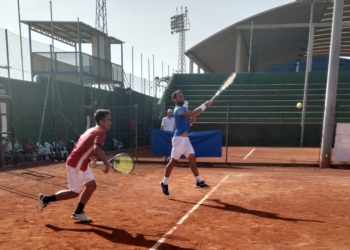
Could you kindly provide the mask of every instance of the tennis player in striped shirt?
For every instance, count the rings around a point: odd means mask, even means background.
[[[104,162],[104,167],[103,172],[107,174],[110,167],[104,152],[103,147],[106,136],[106,132],[110,130],[112,122],[110,112],[109,110],[100,109],[95,112],[94,117],[97,125],[95,127],[88,129],[85,133],[81,135],[75,147],[69,156],[66,162],[66,167],[68,179],[68,186],[69,190],[62,190],[49,196],[39,193],[38,197],[37,208],[39,212],[42,212],[44,207],[45,207],[52,202],[66,200],[76,198],[79,196],[82,186],[86,186],[81,195],[76,210],[72,213],[71,218],[83,222],[91,222],[92,218],[87,217],[84,212],[84,208],[85,206],[96,189],[96,183],[92,172],[89,166],[89,161],[96,162],[93,156],[95,155]]]

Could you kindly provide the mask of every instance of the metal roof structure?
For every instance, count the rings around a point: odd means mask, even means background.
[[[95,34],[106,36],[105,33],[82,22],[74,21],[53,21],[52,23],[53,29],[54,39],[72,46],[79,42],[78,39],[78,24],[80,25],[81,39],[81,43],[92,43],[92,39]],[[30,21],[22,20],[21,23],[27,24],[34,31],[51,38],[51,21]],[[120,44],[124,43],[124,42],[114,37],[108,36],[109,40],[110,40],[110,44]]]
[[[236,23],[220,31],[204,40],[186,51],[185,54],[205,72],[219,73],[234,72],[244,72],[248,71],[248,60],[251,54],[251,71],[258,72],[270,67],[283,63],[293,61],[297,61],[306,58],[307,54],[310,21],[311,3],[308,1],[297,1],[292,3],[286,4],[269,10],[253,16]],[[333,2],[316,0],[314,3],[312,23],[314,30],[313,57],[329,55],[333,10]],[[350,0],[345,0],[344,5],[342,38],[341,49],[340,56],[350,56]]]

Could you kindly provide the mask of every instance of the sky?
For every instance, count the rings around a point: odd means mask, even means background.
[[[177,14],[176,7],[180,13],[181,6],[188,9],[188,16],[190,23],[190,30],[186,32],[186,50],[194,46],[209,37],[235,23],[258,13],[296,1],[294,0],[165,0],[107,0],[107,12],[108,34],[125,42],[123,46],[124,70],[130,74],[134,68],[134,75],[141,76],[141,53],[143,58],[143,77],[147,74],[148,64],[150,59],[151,79],[153,74],[153,55],[155,67],[155,76],[168,76],[168,65],[170,76],[178,65],[179,35],[175,33],[171,35],[170,18]],[[53,21],[75,21],[79,20],[95,28],[96,0],[52,0]],[[44,21],[50,21],[50,0],[19,0],[21,20]],[[5,29],[19,35],[18,12],[17,0],[0,0],[0,28]],[[112,45],[112,62],[120,64],[120,45]],[[32,39],[39,42],[50,44],[51,39],[32,31]],[[68,51],[74,51],[73,47],[55,41],[55,47]],[[28,27],[21,23],[22,37],[28,37]],[[91,46],[83,46],[83,52],[91,54]],[[132,47],[134,54],[134,65],[132,68]],[[189,62],[187,58],[186,67],[189,72]],[[162,61],[163,63],[163,74],[162,71]]]

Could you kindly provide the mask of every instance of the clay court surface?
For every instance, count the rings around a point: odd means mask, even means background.
[[[199,164],[201,176],[211,185],[211,189],[199,189],[194,187],[194,178],[186,164],[182,164],[175,168],[169,182],[170,197],[164,196],[159,185],[164,173],[164,163],[137,164],[134,171],[128,175],[121,175],[111,171],[107,176],[98,168],[93,169],[98,186],[96,191],[85,210],[87,215],[93,217],[94,221],[89,224],[78,223],[70,218],[70,214],[74,211],[78,200],[72,200],[53,203],[44,209],[44,213],[38,213],[36,209],[37,193],[50,194],[67,187],[65,163],[45,162],[19,167],[0,169],[0,222],[0,249],[149,249],[158,243],[157,249],[350,249],[350,171],[345,169],[322,169],[314,167],[292,167],[234,166]]]
[[[314,165],[318,164],[319,160],[320,148],[311,148],[289,147],[228,147],[227,152],[226,151],[226,147],[222,147],[222,157],[202,158],[198,158],[196,161],[206,163],[210,162],[217,163],[226,163],[226,158],[228,163],[253,164],[295,164]],[[139,149],[137,155],[139,160],[147,162],[161,162],[163,157],[156,156],[152,156],[152,151],[151,147],[145,147]],[[131,156],[136,157],[135,150],[128,150],[128,154],[133,155]],[[184,159],[184,163],[188,160]]]

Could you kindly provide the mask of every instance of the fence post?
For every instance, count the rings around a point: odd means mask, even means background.
[[[227,165],[228,161],[228,135],[229,127],[228,129],[229,123],[229,107],[231,106],[227,105],[227,115],[226,130],[226,157],[225,162]]]
[[[7,65],[8,81],[8,87],[9,97],[10,95],[12,99],[11,93],[10,74],[10,67],[9,52],[8,37],[8,33],[7,29],[5,29],[5,33],[6,49],[6,55]]]
[[[10,67],[9,52],[8,37],[8,33],[7,29],[5,29],[5,33],[6,49],[7,64],[8,78],[8,86],[9,96],[11,96],[10,105],[10,111],[11,133],[11,142],[13,146],[14,144],[14,132],[13,127],[12,104],[11,88],[10,77]],[[16,151],[12,150],[12,156],[14,160],[15,158],[15,152]],[[16,163],[15,164],[16,166]]]
[[[55,154],[57,158],[58,152],[58,142],[57,137],[56,114],[55,91],[54,86],[55,88],[54,84],[56,84],[55,80],[55,65],[56,63],[54,58],[54,50],[53,45],[50,45],[50,52],[51,66],[49,79],[51,88],[52,99],[52,103],[53,121],[54,138],[55,142]]]
[[[137,104],[135,104],[135,124],[136,122],[135,129],[135,157],[137,163],[138,160],[138,119]]]
[[[90,115],[89,113],[90,117],[90,122],[91,120],[94,116],[93,113],[94,115],[93,104],[93,97],[92,90],[93,86],[92,79],[92,55],[90,58]],[[86,125],[86,130],[88,129]]]

